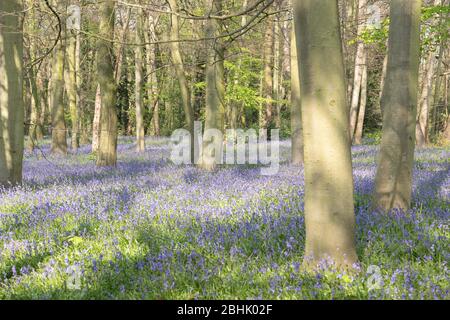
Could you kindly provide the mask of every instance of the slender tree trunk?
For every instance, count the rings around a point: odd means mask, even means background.
[[[76,127],[78,131],[77,135],[81,140],[82,145],[87,136],[84,131],[80,131],[82,127],[81,124],[85,117],[85,113],[82,109],[83,106],[81,92],[82,79],[81,70],[81,34],[79,30],[77,30],[76,33],[75,57],[75,74],[76,96],[76,109],[79,115],[78,120]],[[80,141],[77,141],[78,147],[80,142]]]
[[[433,80],[435,71],[435,56],[434,52],[430,52],[426,60],[426,64],[424,67],[423,85],[421,94],[419,102],[419,107],[415,133],[416,135],[416,143],[417,147],[422,148],[426,146],[428,142],[428,125],[431,95],[432,93]]]
[[[303,164],[304,159],[303,152],[303,142],[302,121],[301,110],[300,87],[300,78],[298,61],[296,41],[295,34],[295,28],[293,28],[291,32],[291,102],[291,121],[292,143],[292,163],[295,165]]]
[[[42,131],[40,119],[41,106],[41,102],[40,95],[38,89],[37,83],[38,71],[35,67],[30,67],[28,74],[29,86],[31,90],[31,112],[29,132],[29,150],[33,151],[35,145],[42,136]],[[36,32],[37,28],[36,17],[33,0],[29,5],[31,6],[30,19],[30,32]],[[31,61],[34,61],[36,58],[36,41],[32,36],[29,40],[29,56]]]
[[[351,153],[351,143],[348,131],[349,125],[349,110],[347,106],[345,76],[337,0],[295,0],[294,5],[294,14],[300,76],[301,101],[304,144],[305,170],[305,213],[306,237],[304,265],[314,267],[320,260],[330,258],[339,266],[350,267],[357,261],[355,246],[355,220],[353,198],[353,183]]]
[[[78,125],[79,113],[77,99],[77,81],[76,58],[77,40],[75,30],[67,30],[68,37],[67,38],[66,58],[65,79],[65,86],[67,94],[71,119],[72,126],[71,139],[71,147],[75,152],[79,146]]]
[[[207,40],[206,82],[206,97],[205,120],[205,132],[210,129],[216,129],[223,132],[224,124],[224,96],[225,92],[224,77],[224,49],[223,45],[219,39]],[[217,165],[215,155],[206,155],[207,146],[213,141],[208,140],[205,135],[203,142],[203,152],[200,165],[203,169],[210,170],[214,170]],[[208,19],[206,29],[206,38],[212,38],[220,35],[221,29],[220,23],[215,19]],[[205,0],[206,7],[213,14],[219,13],[222,9],[222,0]]]
[[[64,115],[64,72],[65,50],[65,23],[61,23],[62,30],[60,39],[56,49],[52,70],[52,105],[51,109],[52,127],[52,146],[51,150],[53,154],[67,155],[66,125]],[[58,7],[60,9],[64,8],[65,0],[58,0]]]
[[[116,63],[114,67],[114,78],[117,86],[120,83],[124,64],[123,65],[124,48],[128,33],[131,17],[131,7],[129,7],[127,13],[121,34],[121,40],[119,44],[118,45],[119,47],[117,52],[117,56]]]
[[[360,40],[358,39],[357,49],[356,54],[355,63],[355,67],[353,85],[353,90],[350,109],[350,135],[352,140],[354,135],[357,119],[359,102],[360,100],[361,87],[362,77],[362,72],[365,66],[366,60],[365,44]],[[365,19],[365,9],[367,5],[367,0],[359,0],[358,5],[358,19],[357,20]],[[361,35],[364,29],[365,24],[358,20],[357,38]]]
[[[362,144],[362,140],[364,123],[365,114],[366,110],[367,98],[367,78],[368,74],[367,65],[364,65],[363,72],[362,71],[361,90],[360,101],[359,108],[357,124],[355,133],[354,138],[354,142],[357,146],[358,145]]]
[[[38,82],[38,92],[40,92],[39,96],[40,102],[40,107],[41,105],[40,111],[38,115],[40,127],[38,126],[36,133],[37,137],[37,141],[43,140],[44,136],[47,132],[46,128],[48,127],[47,120],[47,116],[49,108],[48,101],[48,79],[43,79],[43,77],[47,75],[40,75],[42,76],[37,78]]]
[[[144,111],[142,95],[143,95],[143,68],[142,61],[143,57],[142,42],[143,35],[142,26],[142,20],[143,10],[139,10],[136,25],[136,43],[137,45],[135,49],[135,94],[136,116],[136,125],[137,147],[137,151],[141,152],[145,151],[145,140],[144,117]]]
[[[94,117],[92,131],[93,131],[92,144],[92,152],[96,153],[98,150],[98,145],[100,133],[100,125],[101,103],[101,93],[100,84],[97,85],[95,103]]]
[[[194,148],[196,142],[194,138],[194,111],[191,102],[191,94],[188,83],[186,78],[182,56],[181,57],[180,43],[175,40],[179,40],[179,17],[174,14],[171,17],[171,21],[170,40],[174,41],[171,43],[171,55],[180,88],[183,107],[187,129],[191,135],[191,159],[193,163],[195,161]],[[170,7],[173,12],[178,12],[179,10],[176,0],[168,0]]]
[[[115,9],[115,1],[105,1],[100,4],[100,19],[99,38],[97,41],[97,66],[98,80],[100,85],[101,97],[100,134],[98,151],[97,156],[97,166],[115,166],[117,159],[117,127],[116,98],[116,84],[114,80],[113,49],[113,43],[107,39],[113,39],[114,35]]]
[[[260,128],[269,128],[272,121],[273,113],[273,106],[272,102],[273,98],[273,58],[274,36],[274,25],[271,17],[268,17],[266,24],[266,28],[264,38],[264,66],[262,88],[262,94],[264,99],[266,100],[260,114]]]
[[[233,129],[237,129],[238,125],[238,120],[239,114],[243,112],[243,108],[244,106],[242,102],[240,101],[233,101],[230,106],[230,127]],[[234,79],[234,86],[237,88],[239,85],[240,81],[238,73],[236,73],[236,75]],[[245,26],[247,22],[247,17],[246,15],[242,15],[241,20],[241,27]],[[240,70],[242,65],[242,59],[240,56],[237,62],[237,70]],[[247,0],[243,0],[242,9],[243,10],[247,9],[248,2]]]
[[[29,83],[31,90],[31,111],[29,135],[29,150],[33,150],[38,141],[38,132],[39,128],[41,128],[39,115],[40,115],[40,102],[39,94],[36,82],[36,73],[33,67],[29,72]],[[42,136],[42,129],[40,129],[41,133]]]
[[[23,27],[21,23],[21,15],[23,11],[22,1],[14,0],[0,1],[0,185],[5,187],[22,183],[22,166],[24,143],[24,114],[23,91]]]
[[[280,88],[280,71],[281,67],[280,54],[280,34],[281,30],[279,22],[280,21],[276,21],[274,29],[274,50],[273,55],[274,59],[273,82],[273,98],[275,101],[275,127],[280,129],[281,125],[281,117]]]
[[[152,113],[152,120],[154,129],[154,133],[156,136],[160,136],[160,117],[159,113],[158,80],[156,69],[157,69],[156,60],[156,46],[149,43],[157,41],[156,35],[154,18],[150,12],[148,19],[146,21],[147,25],[145,29],[146,55],[146,61],[148,73],[149,74],[147,82],[147,92],[149,103],[149,108]]]
[[[379,102],[379,108],[381,115],[382,117],[383,115],[383,111],[381,103],[381,100],[383,95],[385,84],[386,75],[387,71],[388,57],[388,53],[386,53],[386,55],[383,60],[382,74],[381,76],[380,83]]]
[[[389,53],[385,88],[383,94],[382,103],[384,112],[383,117],[383,129],[376,176],[374,202],[375,207],[388,211],[395,208],[406,210],[410,207],[412,183],[412,175],[415,141],[415,129],[417,106],[418,76],[420,49],[419,37],[421,0],[392,0],[390,12],[391,21],[389,32]]]

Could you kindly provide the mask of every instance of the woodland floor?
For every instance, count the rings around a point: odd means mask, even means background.
[[[304,192],[303,169],[283,163],[277,176],[261,176],[259,168],[252,166],[228,166],[210,174],[189,166],[175,166],[168,158],[170,150],[165,140],[147,139],[146,153],[139,155],[135,153],[132,139],[120,138],[118,168],[96,168],[88,146],[65,158],[50,157],[48,142],[39,149],[25,155],[23,187],[0,191],[0,299],[32,298],[37,299],[215,299],[338,299],[343,298],[366,299],[370,298],[403,299],[450,299],[450,202],[450,149],[430,148],[416,152],[412,211],[385,215],[369,211],[369,204],[375,173],[376,146],[359,146],[353,148],[358,255],[360,259],[359,274],[345,275],[326,267],[314,274],[306,274],[299,271],[304,244],[303,196]],[[287,159],[289,152],[289,142],[282,142],[282,156]]]

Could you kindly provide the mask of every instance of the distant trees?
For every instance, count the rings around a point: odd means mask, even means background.
[[[22,1],[16,0],[9,0],[7,1],[0,1],[0,186],[6,186],[19,184],[22,180],[22,165],[24,142],[24,113],[23,90],[23,36],[22,32],[23,28],[21,16],[23,10]]]
[[[392,0],[390,14],[388,61],[385,85],[381,102],[383,111],[383,129],[376,176],[375,181],[375,192],[374,203],[375,207],[388,211],[395,208],[406,210],[410,207],[412,184],[412,175],[414,155],[418,86],[418,77],[420,54],[420,18],[421,0]]]
[[[351,266],[357,259],[355,244],[355,220],[353,198],[353,184],[349,129],[349,110],[347,106],[345,78],[338,9],[338,1],[324,0],[295,0],[294,5],[295,29],[300,70],[301,112],[303,125],[305,174],[305,213],[306,239],[304,261],[305,265],[314,265],[323,259],[331,258],[341,267]]]

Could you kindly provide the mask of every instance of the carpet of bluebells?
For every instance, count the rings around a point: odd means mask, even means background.
[[[132,139],[121,138],[118,150],[118,168],[97,168],[89,147],[84,147],[64,158],[50,156],[48,143],[31,153],[26,153],[24,164],[24,185],[10,190],[0,190],[0,299],[450,299],[450,201],[450,149],[432,148],[417,151],[414,175],[413,208],[408,212],[398,212],[387,215],[370,211],[370,198],[374,181],[377,146],[357,146],[353,151],[357,229],[358,273],[344,274],[325,264],[314,273],[300,272],[305,237],[303,207],[304,184],[303,168],[288,165],[290,142],[283,142],[281,148],[283,162],[276,176],[262,176],[257,166],[226,166],[211,174],[190,166],[176,166],[169,160],[170,148],[165,139],[148,139],[145,154],[137,154]]]

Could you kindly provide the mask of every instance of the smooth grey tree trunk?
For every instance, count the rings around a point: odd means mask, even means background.
[[[113,44],[109,39],[114,39],[115,9],[115,1],[111,1],[100,2],[100,18],[99,37],[97,40],[97,65],[98,81],[100,86],[101,96],[100,133],[98,150],[97,155],[97,166],[115,166],[117,161],[117,122],[118,122],[116,110],[116,83],[114,77],[113,52]]]
[[[337,0],[295,0],[294,5],[294,15],[300,76],[301,106],[304,142],[305,180],[305,214],[306,236],[304,263],[305,267],[314,267],[323,259],[332,259],[338,267],[349,268],[357,261],[355,245],[355,223],[352,167],[349,131],[349,110],[347,106],[345,74]]]
[[[156,42],[157,40],[155,26],[155,19],[151,12],[148,17],[145,21],[145,29],[144,36],[146,44],[146,60],[148,77],[147,84],[147,94],[149,102],[149,110],[152,111],[152,122],[153,130],[150,131],[156,136],[160,136],[160,125],[159,102],[158,92],[159,92],[157,71],[156,52],[156,44],[150,44],[150,42]]]
[[[389,211],[394,208],[406,210],[410,207],[412,184],[412,174],[414,157],[416,114],[417,110],[418,76],[420,53],[420,22],[421,0],[416,0],[391,0],[389,37],[388,62],[385,86],[382,99],[383,113],[383,122],[382,139],[379,154],[377,171],[375,181],[374,206],[384,211]]]
[[[185,72],[183,60],[181,54],[180,44],[177,40],[179,39],[179,17],[174,14],[171,17],[171,22],[170,39],[172,40],[171,45],[171,55],[180,88],[183,107],[187,129],[191,135],[191,159],[193,163],[195,160],[194,150],[196,142],[194,138],[194,111],[191,102],[191,94]],[[173,12],[178,12],[179,10],[176,0],[168,0],[169,4]]]
[[[207,41],[206,77],[206,96],[205,119],[205,131],[211,129],[215,129],[223,132],[224,126],[224,121],[225,107],[224,100],[225,96],[224,73],[224,53],[225,49],[220,39],[212,39],[219,36],[221,31],[221,26],[219,21],[215,19],[208,19],[206,29],[206,38],[211,39]],[[200,167],[207,170],[214,170],[217,165],[216,160],[210,161],[213,157],[206,157],[204,152],[200,160]],[[206,7],[213,14],[218,14],[222,8],[222,0],[205,0]],[[207,150],[207,145],[213,142],[203,138],[203,152]]]
[[[353,138],[354,142],[354,144],[358,145],[362,144],[362,140],[364,124],[364,120],[366,111],[367,99],[367,84],[368,78],[367,80],[368,74],[367,65],[364,65],[363,72],[362,70],[361,89],[360,100],[359,107],[357,123],[354,136]]]
[[[295,36],[295,28],[293,28],[291,32],[291,102],[291,118],[292,146],[291,151],[292,163],[295,165],[303,164],[304,160],[303,153],[303,140],[302,123],[301,108],[300,85],[300,78],[298,61],[296,41]]]
[[[101,102],[101,95],[100,84],[97,84],[96,95],[95,99],[94,114],[92,130],[92,152],[95,153],[98,151],[98,146],[100,131],[100,124]]]
[[[67,33],[66,60],[65,59],[66,65],[64,70],[65,72],[65,87],[67,95],[72,126],[71,137],[71,146],[74,151],[78,150],[79,144],[79,130],[78,124],[79,114],[77,98],[77,75],[76,64],[77,52],[76,54],[77,46],[77,36],[74,30],[67,30]]]
[[[358,110],[361,92],[361,87],[363,70],[365,66],[366,62],[366,51],[364,42],[358,39],[355,61],[354,75],[352,95],[350,110],[350,131],[351,139],[353,139],[357,122]],[[367,0],[358,0],[358,11],[357,20],[358,24],[357,31],[357,38],[361,35],[365,28],[365,24],[359,21],[365,19],[365,12],[367,4]]]
[[[23,27],[21,23],[21,15],[23,11],[22,1],[16,0],[10,0],[6,1],[0,1],[0,186],[6,187],[22,183],[22,166],[24,143],[24,113],[23,90]]]
[[[143,29],[142,31],[143,24],[142,19],[143,11],[141,8],[138,13],[136,24],[136,36],[135,61],[135,96],[136,118],[136,132],[137,144],[136,149],[139,153],[145,151],[145,140],[144,117],[143,94],[143,62],[142,64],[143,56]]]
[[[66,33],[65,22],[60,25],[62,29],[61,34],[55,53],[52,69],[52,104],[51,108],[52,130],[52,144],[51,151],[53,154],[66,155],[67,151],[66,125],[64,115],[64,79],[65,43],[65,35]],[[65,4],[65,0],[60,0],[57,2],[59,10],[64,12]]]
[[[274,24],[270,16],[266,24],[266,28],[264,38],[264,68],[262,82],[262,95],[265,100],[263,107],[260,113],[260,128],[269,128],[272,121],[273,115],[273,70],[274,66],[273,59],[274,35]]]

